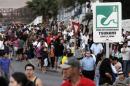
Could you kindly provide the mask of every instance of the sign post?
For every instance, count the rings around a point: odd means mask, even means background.
[[[121,3],[119,2],[113,2],[111,3],[95,3],[93,7],[93,38],[94,42],[106,43],[106,58],[110,57],[109,56],[109,43],[117,42],[121,42],[121,37],[122,35],[121,30],[122,32],[121,28],[122,30],[121,22],[122,18],[121,15],[122,17],[121,12],[122,14],[121,9]]]
[[[109,58],[109,51],[110,53],[109,48],[110,50],[109,46],[109,42],[106,42],[106,58]]]

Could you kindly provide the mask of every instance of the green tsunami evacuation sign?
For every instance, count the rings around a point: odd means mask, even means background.
[[[116,5],[107,5],[109,6],[106,5],[104,6],[96,6],[96,28],[118,28],[119,26],[119,21],[118,18],[119,20],[118,16],[119,17],[118,13],[119,15],[118,11],[119,13],[118,8],[118,6]]]

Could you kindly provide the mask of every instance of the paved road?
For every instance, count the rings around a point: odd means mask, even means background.
[[[57,72],[51,71],[46,72],[48,73],[43,73],[37,69],[36,70],[36,75],[41,78],[44,84],[44,86],[60,86],[60,84],[62,81],[61,74]],[[13,70],[19,72],[24,72],[24,68],[25,64],[29,63],[25,61],[22,62],[14,61],[12,62]]]

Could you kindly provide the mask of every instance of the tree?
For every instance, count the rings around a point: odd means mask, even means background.
[[[76,4],[82,5],[83,4],[90,1],[91,0],[59,0],[64,8],[73,7],[75,7]]]
[[[90,0],[76,0],[78,4],[79,3],[81,5],[87,2],[90,2]]]
[[[53,17],[57,15],[58,9],[57,0],[31,0],[33,1],[28,1],[27,3],[27,7],[31,9],[32,9],[32,13],[33,13],[38,16],[41,16],[41,14],[44,18],[49,17]]]
[[[65,8],[71,7],[75,6],[75,0],[61,0],[61,5]]]
[[[103,2],[120,2],[122,0],[103,0]]]

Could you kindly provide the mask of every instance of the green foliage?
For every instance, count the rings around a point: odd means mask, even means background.
[[[73,6],[75,6],[75,0],[62,0],[62,6],[65,8]]]
[[[31,9],[32,9],[32,13],[34,13],[36,15],[42,15],[44,17],[48,16],[51,17],[56,15],[58,10],[57,0],[31,0],[33,1],[28,1],[27,3],[27,7]]]
[[[75,0],[81,5],[85,3],[88,1],[91,1],[89,0]]]
[[[77,4],[80,4],[81,5],[87,2],[88,1],[89,2],[91,0],[61,0],[63,8],[64,7],[65,8],[69,7],[73,7]]]
[[[39,16],[40,15],[44,16],[42,17],[50,16],[48,17],[53,17],[57,15],[59,9],[61,9],[61,7],[66,8],[71,7],[75,7],[75,6],[77,3],[81,5],[85,3],[86,1],[90,1],[88,0],[32,0],[27,2],[27,7],[31,9],[32,9],[32,13]]]

